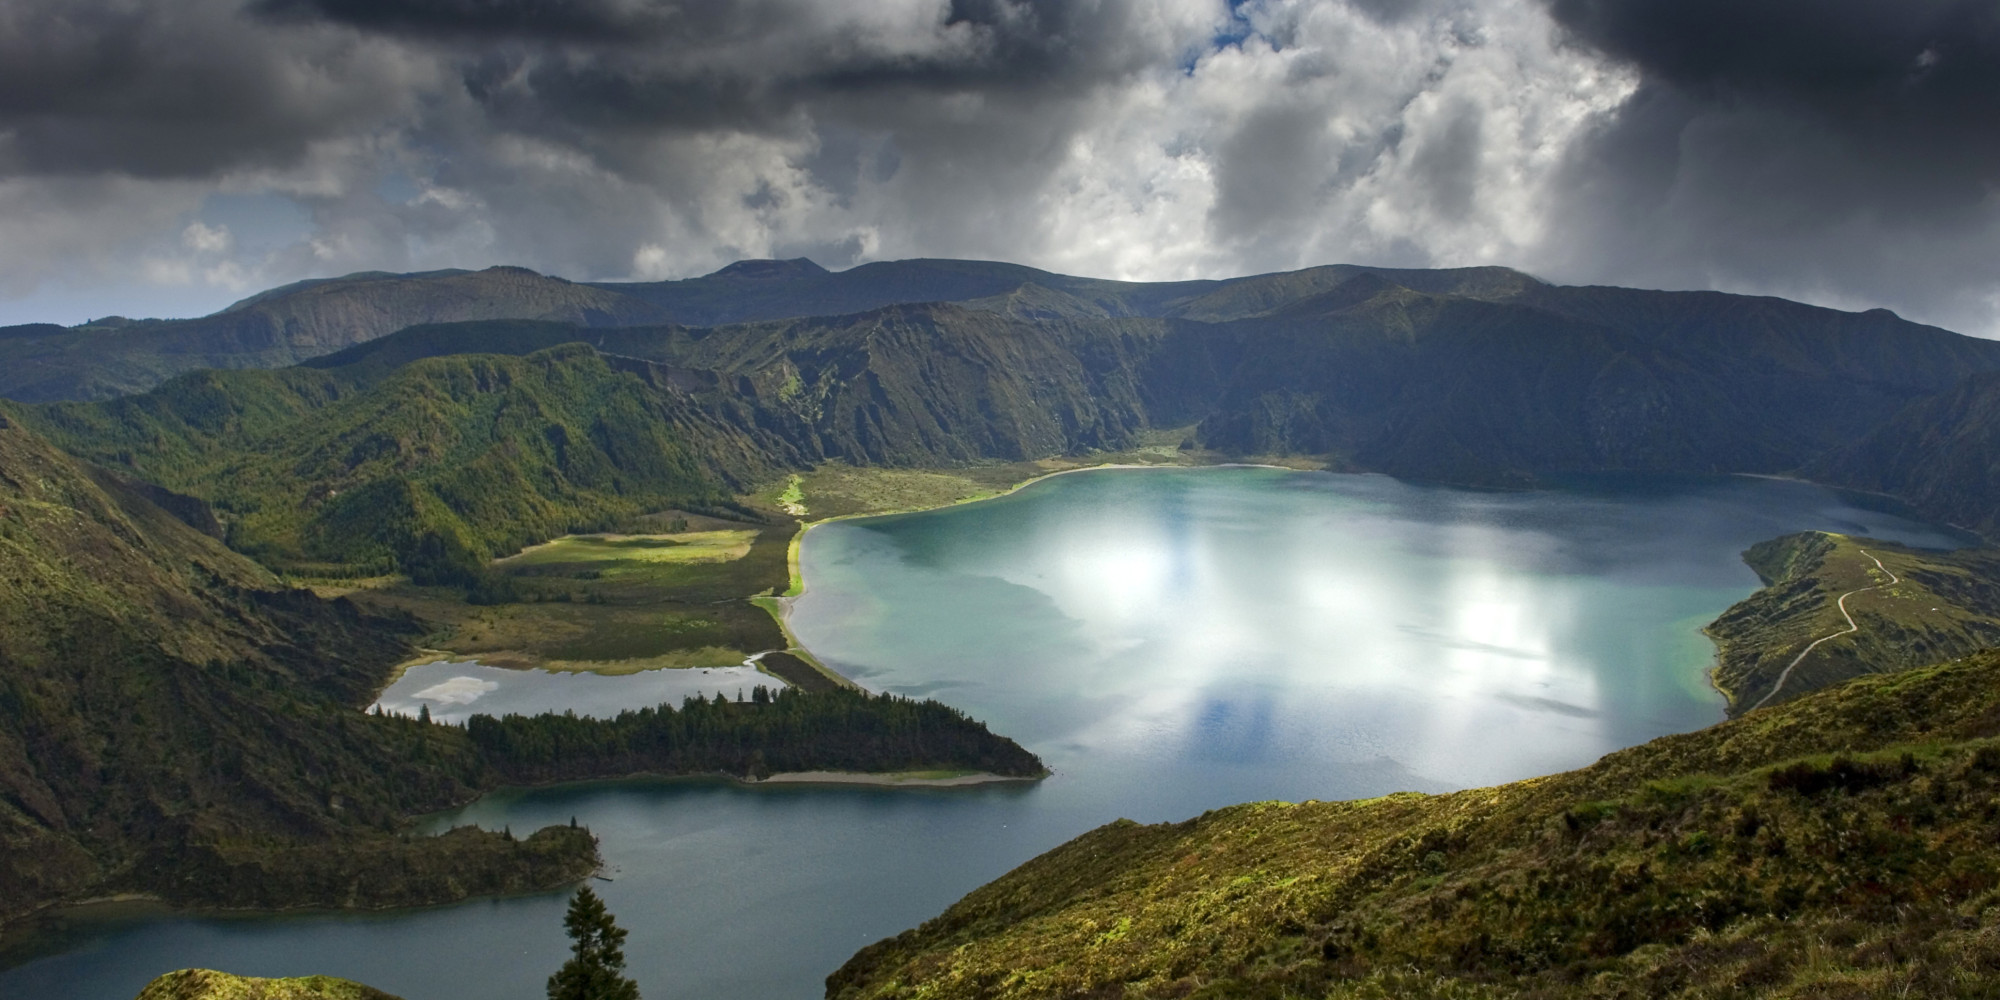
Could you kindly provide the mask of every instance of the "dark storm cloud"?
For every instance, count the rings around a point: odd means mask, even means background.
[[[1904,311],[2000,333],[2000,283],[1985,264],[1999,247],[2000,0],[1686,0],[174,0],[0,0],[0,290],[17,295],[56,275],[248,290],[317,273],[515,263],[576,278],[684,277],[744,256],[813,255],[832,267],[893,256],[985,256],[1110,277],[1181,278],[1354,260],[1413,265],[1514,264],[1554,279],[1772,292]],[[209,207],[218,192],[281,201],[307,222],[293,243],[273,249]]]
[[[328,23],[444,44],[490,44],[501,39],[529,48],[561,47],[570,61],[681,66],[687,79],[701,73],[794,81],[798,89],[889,86],[956,88],[971,86],[1022,86],[1041,89],[1150,65],[1158,54],[1129,42],[1133,10],[1143,4],[1121,0],[1079,3],[1068,0],[953,0],[930,27],[940,36],[962,36],[969,45],[921,51],[880,37],[881,20],[830,17],[831,5],[804,0],[571,0],[557,4],[540,0],[259,0],[249,9],[265,17],[288,23]],[[788,55],[780,61],[744,59],[750,53]]]
[[[80,1],[64,3],[10,3],[0,15],[0,174],[77,174],[112,172],[139,177],[203,177],[231,167],[295,162],[311,142],[367,126],[405,100],[410,75],[392,54],[355,38],[306,32],[277,47],[256,28],[242,23],[233,4],[196,0],[170,5]]]
[[[805,0],[569,0],[257,0],[252,15],[275,24],[340,27],[428,46],[440,53],[497,129],[583,146],[615,160],[624,140],[676,132],[797,133],[805,115],[817,129],[863,124],[899,102],[970,93],[1001,101],[1086,99],[1091,89],[1155,65],[1159,53],[1133,30],[1135,0],[1078,3],[1062,0],[956,0],[934,11],[906,2],[842,7]],[[880,127],[908,124],[902,116]]]
[[[1609,124],[1576,150],[1572,166],[1575,194],[1559,212],[1577,250],[1570,271],[1600,280],[1737,287],[1861,304],[1878,301],[1946,323],[1991,328],[1993,282],[1983,259],[2000,228],[1993,195],[2000,182],[2000,1],[1971,0],[1547,0],[1552,15],[1571,40],[1639,70],[1642,85]]]
[[[1671,93],[1643,98],[1633,109],[1644,120],[1625,137],[1640,143],[1659,134],[1663,106],[1677,104],[1686,123],[1715,112],[1788,121],[1779,132],[1810,131],[1841,147],[1837,171],[1857,170],[1856,185],[1803,185],[1797,196],[1861,197],[1899,211],[1937,211],[1983,198],[2000,173],[2000,3],[1993,0],[1551,0],[1551,12],[1575,39],[1640,68],[1650,88]]]
[[[292,21],[328,20],[362,29],[444,39],[530,38],[550,41],[641,44],[663,35],[713,31],[718,21],[730,21],[755,4],[636,4],[607,0],[571,0],[555,4],[542,0],[256,0],[249,9],[269,18]]]
[[[2000,54],[2000,7],[1988,0],[1551,0],[1556,20],[1577,37],[1612,55],[1635,62],[1662,80],[1723,93],[1774,93],[1835,107],[1941,104],[1967,110],[1994,104],[1992,85],[2000,76],[1992,57]]]

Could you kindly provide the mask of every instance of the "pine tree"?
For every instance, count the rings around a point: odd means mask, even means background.
[[[566,932],[571,939],[573,956],[547,981],[548,1000],[639,1000],[640,996],[636,982],[621,975],[625,962],[621,947],[628,933],[618,926],[600,898],[587,886],[579,889],[569,905],[564,922]]]

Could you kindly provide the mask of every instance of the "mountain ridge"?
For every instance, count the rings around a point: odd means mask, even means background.
[[[1332,267],[1242,280],[1188,300],[1190,310],[1222,320],[1098,315],[1073,296],[1028,283],[996,301],[901,303],[860,312],[704,327],[673,325],[584,326],[546,321],[492,320],[410,326],[283,369],[187,373],[145,393],[104,401],[3,407],[76,454],[210,504],[228,524],[231,544],[275,565],[338,575],[399,568],[424,579],[470,581],[484,560],[569,531],[593,530],[646,509],[715,504],[781,472],[836,459],[857,465],[916,467],[1023,461],[1129,447],[1141,434],[1188,427],[1187,445],[1234,457],[1297,457],[1435,482],[1516,488],[1577,471],[1789,474],[1848,445],[1930,396],[2000,367],[2000,345],[1891,319],[1760,299],[1739,317],[1725,295],[1560,289],[1504,269],[1416,272]],[[793,267],[729,283],[835,279]],[[1617,324],[1635,295],[1643,316]]]

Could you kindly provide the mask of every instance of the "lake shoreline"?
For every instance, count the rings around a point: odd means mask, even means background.
[[[815,527],[837,522],[929,512],[984,502],[1011,496],[1033,485],[1061,476],[1077,473],[1111,470],[1254,468],[1294,472],[1333,472],[1327,467],[1303,467],[1244,461],[1202,463],[1107,463],[1047,471],[1017,483],[997,492],[934,504],[837,515],[810,521],[802,519],[787,548],[788,587],[781,595],[752,597],[750,601],[771,615],[791,646],[785,651],[793,654],[844,686],[862,689],[862,685],[822,662],[798,639],[789,622],[792,605],[806,590],[801,567],[801,551],[806,534]],[[1359,476],[1378,473],[1356,472]]]
[[[741,784],[753,786],[778,785],[854,785],[874,787],[924,787],[931,788],[960,787],[1004,783],[1028,783],[1037,782],[1048,776],[1014,776],[977,772],[941,777],[924,777],[925,772],[900,772],[878,773],[835,771],[777,772],[764,779],[739,780]]]

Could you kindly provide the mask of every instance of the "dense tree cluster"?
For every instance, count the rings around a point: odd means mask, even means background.
[[[1044,773],[1040,760],[1009,739],[992,734],[985,725],[940,702],[845,690],[808,694],[784,688],[773,694],[760,686],[747,701],[690,698],[678,709],[669,705],[624,712],[612,719],[594,720],[570,714],[471,718],[466,733],[495,780],[505,783],[533,783],[645,773],[664,774],[724,773],[760,777],[773,772],[817,770],[886,771],[960,768],[1027,777]]]
[[[587,885],[577,890],[564,917],[565,931],[572,941],[572,956],[547,982],[548,1000],[641,1000],[637,984],[622,974],[625,963],[622,947],[628,932],[619,926],[603,902]]]

